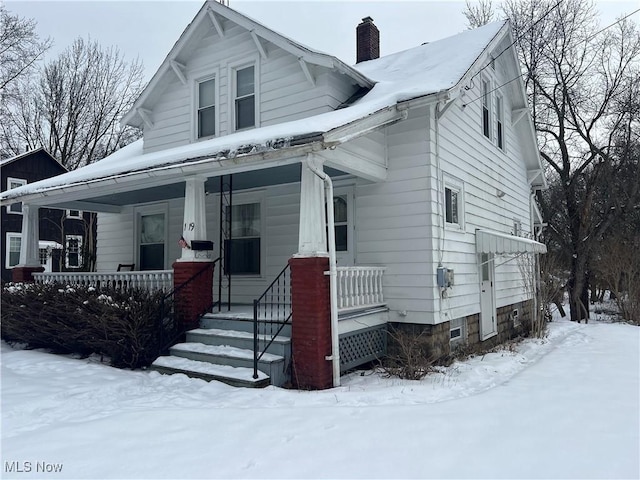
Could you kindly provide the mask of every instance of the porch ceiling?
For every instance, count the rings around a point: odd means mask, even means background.
[[[117,212],[122,206],[144,203],[157,202],[165,200],[185,197],[185,182],[181,180],[176,182],[158,186],[145,187],[139,184],[139,188],[90,197],[86,197],[81,200],[62,202],[47,205],[53,207],[90,211],[109,212]],[[233,190],[237,191],[283,184],[299,182],[301,165],[298,163],[259,170],[237,173],[233,175]],[[217,194],[220,189],[219,177],[207,177],[205,184],[205,191],[210,194]],[[325,167],[325,172],[332,177],[337,177],[347,175],[347,173],[333,168]]]

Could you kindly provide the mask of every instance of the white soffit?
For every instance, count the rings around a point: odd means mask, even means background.
[[[485,230],[476,230],[476,248],[478,253],[511,254],[540,253],[542,254],[547,252],[546,245],[533,240],[504,233]]]

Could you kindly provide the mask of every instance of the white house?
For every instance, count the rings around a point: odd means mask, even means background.
[[[63,175],[2,193],[2,205],[23,201],[25,231],[38,229],[29,219],[43,206],[99,212],[97,273],[104,278],[166,279],[176,285],[214,263],[195,283],[196,293],[235,313],[259,297],[286,266],[280,285],[292,300],[270,302],[272,307],[292,304],[293,377],[289,377],[285,355],[284,377],[303,387],[323,388],[339,382],[339,372],[380,352],[387,323],[430,335],[435,356],[447,355],[455,342],[495,342],[509,336],[530,302],[515,256],[545,252],[545,246],[531,239],[540,218],[532,193],[546,186],[509,23],[497,22],[378,59],[378,30],[368,16],[357,27],[358,63],[352,67],[331,56],[306,47],[213,0],[207,0],[122,122],[143,128],[143,138],[96,163]],[[207,333],[199,329],[191,340],[172,351],[191,360],[165,359],[160,367],[213,373],[203,362],[220,353],[221,346],[207,345]],[[26,270],[37,266],[37,242],[22,242],[21,266]],[[135,272],[115,272],[120,264],[133,264]],[[209,314],[201,326],[221,328]],[[36,274],[40,282],[63,277],[54,275]],[[333,209],[324,208],[332,190]]]

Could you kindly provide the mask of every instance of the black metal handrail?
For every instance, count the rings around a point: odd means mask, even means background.
[[[258,379],[258,363],[271,345],[286,325],[290,323],[292,315],[291,286],[291,273],[290,266],[287,264],[260,297],[253,302],[254,324],[254,369],[253,378]],[[259,338],[262,334],[264,347],[260,353],[259,349]]]
[[[161,338],[162,350],[164,351],[175,343],[186,332],[185,323],[180,320],[176,315],[175,302],[176,294],[187,286],[201,277],[208,270],[212,268],[212,264],[206,263],[204,267],[197,272],[184,282],[177,286],[168,293],[163,296],[161,300],[161,313],[157,322],[168,322],[175,326],[170,330],[171,334],[166,338]],[[212,308],[217,303],[213,300],[210,305],[203,307],[199,315],[203,315]],[[163,325],[158,324],[158,331],[161,336],[166,330],[162,327]],[[213,261],[213,269],[215,270],[215,266],[220,260],[220,256]]]

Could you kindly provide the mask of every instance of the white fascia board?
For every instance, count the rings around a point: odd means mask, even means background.
[[[333,129],[323,135],[325,143],[330,146],[339,144],[364,135],[371,131],[394,122],[405,119],[408,114],[407,109],[402,109],[395,105],[376,111],[372,114]]]
[[[87,197],[87,191],[91,190],[90,197],[122,192],[128,186],[133,190],[155,186],[160,186],[181,181],[188,175],[203,175],[211,177],[298,163],[301,157],[311,152],[317,152],[327,148],[322,142],[313,141],[301,145],[285,148],[235,156],[236,157],[217,159],[209,156],[184,160],[182,163],[155,167],[145,170],[123,173],[97,179],[81,181],[63,186],[52,187],[48,189],[30,193],[16,198],[2,199],[1,205],[8,205],[19,201],[41,206],[53,205],[81,200]],[[95,211],[99,206],[93,206]]]

